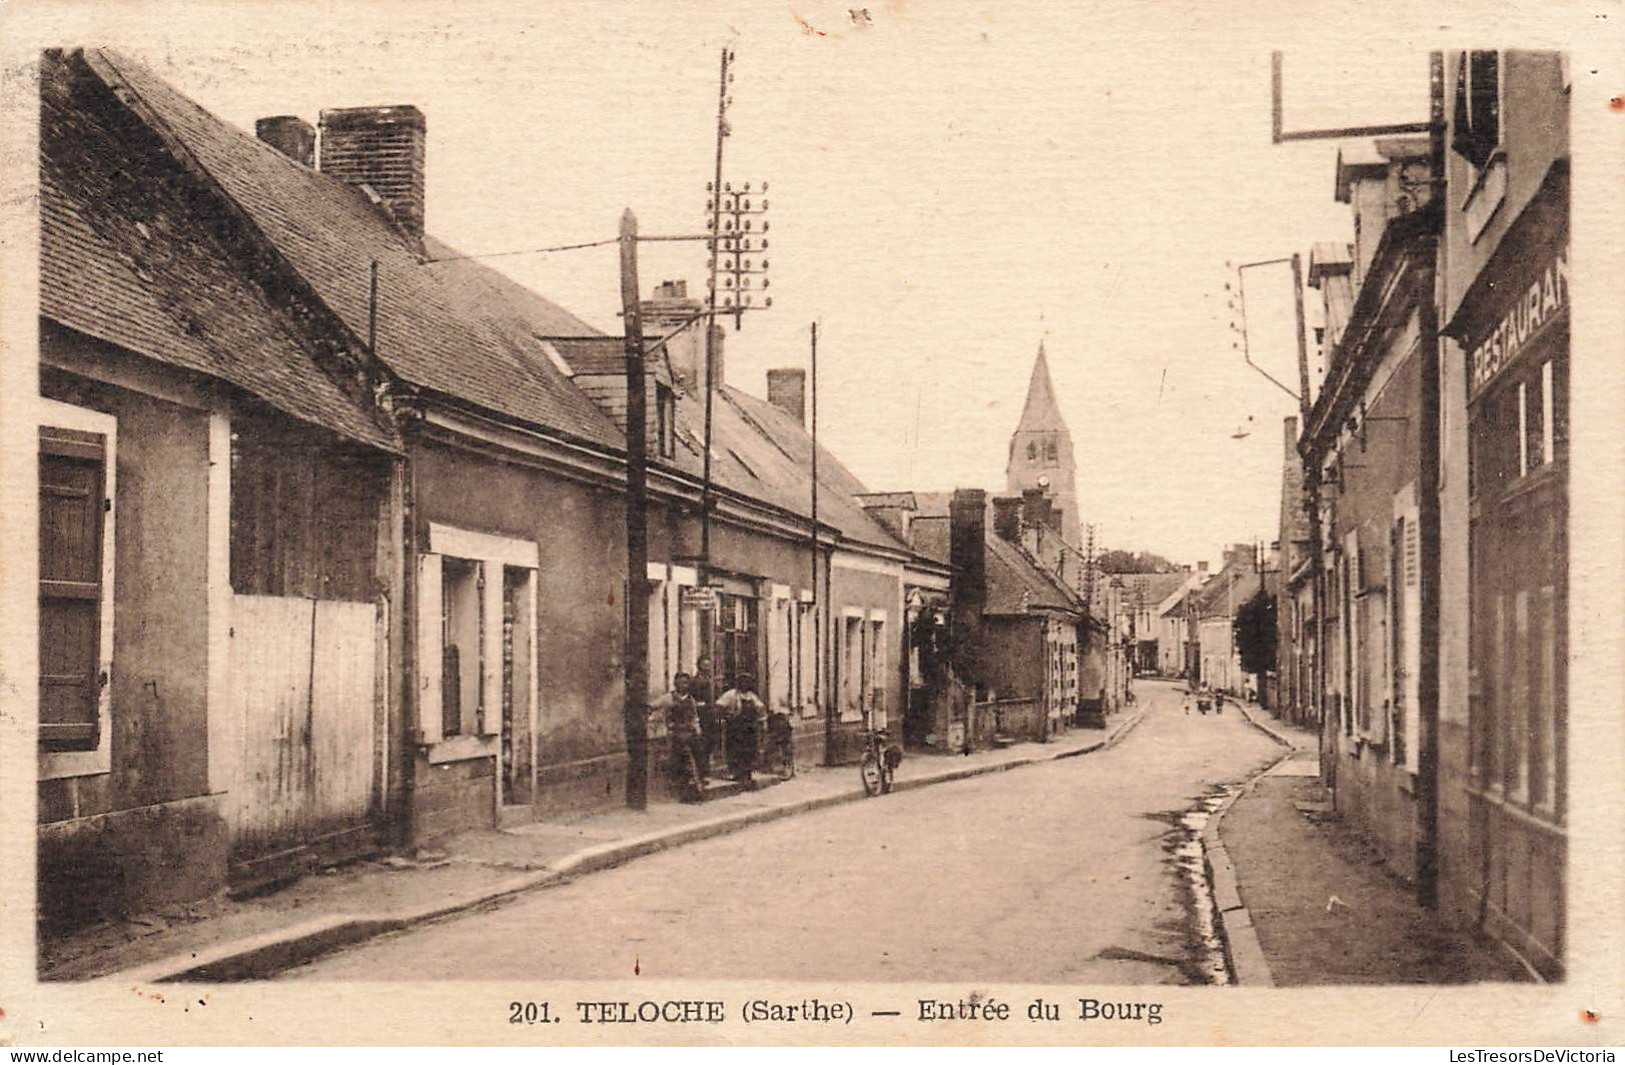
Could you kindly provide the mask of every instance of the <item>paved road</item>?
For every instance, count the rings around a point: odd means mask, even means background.
[[[1142,681],[1138,688],[1146,719],[1117,747],[1096,754],[924,788],[793,817],[659,854],[532,895],[493,911],[451,919],[357,946],[286,974],[288,979],[624,979],[637,971],[647,978],[765,978],[858,981],[994,979],[1016,982],[1183,983],[1201,981],[1190,896],[1171,851],[1182,839],[1177,818],[1213,786],[1246,778],[1281,752],[1233,709],[1219,717],[1183,713],[1178,688]]]

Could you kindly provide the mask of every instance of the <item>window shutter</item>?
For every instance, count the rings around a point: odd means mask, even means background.
[[[442,588],[442,555],[426,553],[419,557],[417,616],[417,708],[421,743],[438,743],[442,737],[443,633]]]
[[[95,750],[100,744],[101,638],[104,490],[106,467],[106,437],[100,434],[52,427],[39,431],[39,668],[40,672],[39,731],[41,747],[51,751]]]

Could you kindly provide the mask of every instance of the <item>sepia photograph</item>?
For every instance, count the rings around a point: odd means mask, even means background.
[[[6,69],[5,546],[5,963],[39,1014],[0,1011],[0,1041],[20,1045],[457,1042],[1426,1043],[1621,1043],[1619,460],[1618,172],[1625,77],[1616,4],[1531,23],[1263,5],[868,3],[440,5],[285,3],[18,6]],[[347,1002],[441,1002],[442,1018],[322,1015]]]

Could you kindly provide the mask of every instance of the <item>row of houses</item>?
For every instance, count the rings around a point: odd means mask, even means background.
[[[871,492],[807,432],[802,371],[770,371],[766,401],[729,383],[719,334],[708,362],[700,305],[679,281],[662,284],[641,307],[649,337],[679,333],[647,367],[648,572],[627,573],[624,536],[627,385],[622,341],[438,241],[425,229],[425,116],[413,106],[323,110],[318,129],[292,115],[260,120],[253,137],[223,123],[132,58],[105,50],[48,51],[40,62],[39,901],[46,928],[281,878],[323,860],[625,801],[624,656],[630,640],[647,640],[651,697],[704,663],[722,684],[750,674],[767,706],[790,716],[799,759],[834,764],[856,758],[867,725],[890,726],[920,750],[962,750],[1011,738],[1044,738],[1117,705],[1104,678],[1104,625],[1088,612],[1051,492],[989,500],[977,489],[941,495]],[[649,632],[627,632],[630,596],[648,599]],[[708,553],[701,546],[706,467],[712,485]]]
[[[1283,716],[1321,730],[1323,774],[1342,814],[1365,831],[1395,871],[1414,881],[1420,899],[1460,926],[1483,928],[1547,976],[1563,969],[1568,821],[1566,791],[1568,581],[1569,141],[1570,69],[1565,55],[1531,51],[1474,51],[1435,57],[1432,133],[1380,138],[1367,149],[1337,155],[1333,193],[1354,216],[1354,242],[1314,244],[1307,271],[1324,313],[1325,381],[1287,457],[1283,502],[1279,664]]]

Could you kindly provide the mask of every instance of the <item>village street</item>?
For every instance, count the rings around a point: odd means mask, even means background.
[[[1118,984],[1199,982],[1201,961],[1189,896],[1171,850],[1182,840],[1178,818],[1213,786],[1245,779],[1281,752],[1233,708],[1222,716],[1185,714],[1175,684],[1141,681],[1137,687],[1146,718],[1120,745],[1094,754],[839,806],[666,852],[535,894],[497,910],[426,926],[339,953],[287,974],[290,979],[614,979],[644,977],[831,979],[873,981],[964,979]]]

